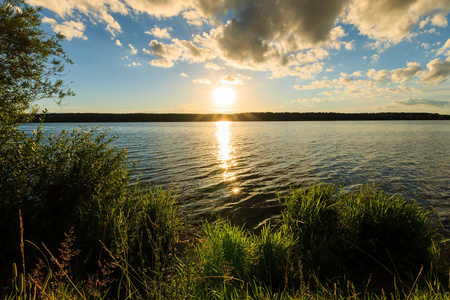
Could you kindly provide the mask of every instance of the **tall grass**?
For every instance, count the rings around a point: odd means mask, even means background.
[[[428,212],[420,208],[417,204],[407,200],[399,195],[388,196],[377,190],[372,186],[368,186],[360,191],[341,196],[340,205],[340,211],[344,240],[347,244],[346,251],[346,265],[358,275],[366,269],[373,271],[378,270],[382,273],[387,272],[401,280],[414,280],[414,278],[407,278],[419,273],[422,267],[429,271],[432,264],[437,262],[439,252],[434,241],[437,237],[436,230],[431,229],[429,225]]]
[[[309,275],[313,273],[317,275],[332,276],[340,273],[341,269],[341,258],[339,254],[341,242],[339,238],[340,233],[339,214],[337,207],[337,199],[334,187],[330,185],[314,185],[307,188],[291,189],[290,194],[284,197],[284,201],[286,208],[282,214],[282,229],[285,236],[293,236],[295,245],[293,249],[293,254],[301,263],[303,272]]]

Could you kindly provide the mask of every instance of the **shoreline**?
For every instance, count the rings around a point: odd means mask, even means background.
[[[216,114],[152,113],[49,113],[45,115],[39,113],[33,120],[34,123],[44,121],[44,123],[75,123],[80,122],[84,123],[123,122],[206,122],[229,121],[241,121],[245,122],[260,121],[379,121],[420,120],[450,120],[450,115],[443,115],[435,113],[336,113],[332,112],[322,113],[302,113],[284,112],[280,113],[266,112],[254,112],[250,113]]]

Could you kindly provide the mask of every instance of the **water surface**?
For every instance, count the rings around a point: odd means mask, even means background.
[[[250,228],[259,227],[263,222],[278,217],[281,207],[276,193],[285,193],[289,187],[320,182],[342,185],[349,190],[371,182],[378,183],[388,194],[401,193],[433,211],[446,228],[450,230],[450,160],[449,156],[450,142],[450,121],[322,121],[318,122],[225,122],[185,123],[100,123],[100,127],[109,127],[111,133],[120,135],[115,143],[119,147],[127,148],[131,159],[140,161],[134,175],[154,185],[173,186],[181,194],[180,206],[186,216],[196,219],[213,216],[217,214],[229,217],[238,224],[245,224]],[[49,123],[44,125],[47,132],[56,134],[62,130],[76,128],[78,124]],[[27,124],[26,129],[37,125]]]

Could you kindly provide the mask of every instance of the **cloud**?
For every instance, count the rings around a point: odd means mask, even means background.
[[[152,51],[144,50],[143,49],[144,53],[153,55],[159,58],[165,58],[169,60],[176,61],[186,61],[191,63],[198,62],[203,62],[211,60],[215,58],[216,54],[212,50],[196,45],[193,41],[181,40],[175,38],[171,40],[172,43],[165,44],[157,41],[158,40],[152,40],[149,45]]]
[[[172,39],[173,45],[181,49],[182,53],[182,60],[192,62],[202,62],[214,59],[217,55],[211,50],[206,48],[200,47],[191,41],[175,39]]]
[[[202,25],[205,21],[205,19],[202,14],[201,14],[196,10],[190,10],[182,13],[183,18],[187,21],[188,24],[194,26],[202,26]]]
[[[238,74],[237,76],[227,75],[224,76],[219,79],[219,81],[221,84],[228,85],[244,85],[244,81],[243,80],[244,78],[248,79],[249,78]]]
[[[431,19],[431,23],[436,26],[443,27],[447,27],[448,23],[446,16],[443,14],[437,14]]]
[[[290,102],[296,102],[304,104],[309,104],[310,102],[310,100],[308,99],[296,99],[298,100],[293,100]]]
[[[56,20],[46,17],[45,16],[42,20],[43,23],[47,23],[51,25],[52,29],[56,32],[60,33],[65,36],[66,39],[70,41],[74,38],[80,38],[86,40],[87,40],[87,38],[84,34],[85,25],[81,22],[70,20],[72,21],[66,21],[61,24],[58,24]]]
[[[168,68],[170,68],[174,66],[174,63],[172,61],[165,59],[157,59],[150,61],[150,65],[157,67]]]
[[[150,31],[145,31],[145,34],[153,35],[154,36],[161,39],[170,39],[170,33],[173,29],[170,27],[163,28],[159,28],[155,25]]]
[[[138,52],[138,50],[134,48],[131,44],[128,44],[129,48],[130,48],[131,54],[136,55]]]
[[[206,69],[219,70],[223,68],[213,63],[207,63],[204,66]]]
[[[382,70],[376,71],[375,69],[371,69],[367,71],[367,76],[371,78],[377,83],[387,82],[390,78],[391,75],[389,71],[387,70]]]
[[[133,62],[129,64],[126,64],[126,66],[131,67],[141,66],[141,63],[137,62]]]
[[[57,26],[68,39],[77,38],[87,39],[84,33],[86,23],[103,24],[113,37],[122,32],[118,15],[138,17],[141,13],[157,19],[177,17],[178,23],[182,18],[187,22],[181,25],[188,29],[191,24],[193,34],[185,40],[171,37],[172,27],[154,27],[145,33],[156,38],[149,43],[150,50],[143,48],[142,52],[153,56],[152,66],[171,68],[176,62],[205,63],[204,68],[218,70],[223,66],[240,69],[268,72],[268,78],[293,76],[303,79],[312,79],[320,73],[333,70],[327,63],[339,50],[350,51],[355,48],[355,39],[345,31],[356,29],[369,40],[365,47],[379,51],[372,58],[372,63],[377,62],[382,52],[393,45],[426,32],[440,33],[434,28],[424,28],[428,26],[448,27],[447,15],[450,11],[450,0],[291,0],[270,1],[250,0],[96,0],[28,0],[29,4],[42,6],[56,13],[61,20],[46,19],[55,31]],[[425,85],[433,85],[446,81],[448,76],[448,59],[431,61],[424,72],[416,62],[401,69],[373,71],[365,82],[369,84],[390,83],[402,84],[416,77]],[[361,90],[364,81],[354,80],[364,73],[343,76],[330,83],[343,89]],[[442,47],[429,53],[450,57],[450,39]],[[128,44],[132,54],[139,54],[137,49]],[[318,87],[312,85],[302,85],[302,89]],[[121,46],[121,42],[116,38],[116,45]],[[425,42],[422,47],[430,47]]]
[[[450,37],[446,42],[441,48],[437,50],[436,55],[440,55],[444,54],[447,50],[450,50]],[[448,52],[447,51],[447,56],[450,56],[450,53]]]
[[[279,2],[269,1],[247,1],[245,6],[237,12],[235,17],[228,21],[224,26],[218,27],[214,33],[214,37],[222,53],[227,59],[239,62],[246,61],[257,63],[262,63],[274,56],[282,56],[285,52],[296,51],[331,41],[336,18],[340,15],[344,7],[345,0],[329,0],[323,1],[307,0],[301,1],[288,0]],[[275,39],[277,44],[275,48],[272,43]]]
[[[379,54],[375,54],[371,56],[371,63],[373,64],[377,63],[380,57],[380,56]]]
[[[206,78],[198,78],[191,81],[195,84],[208,84],[206,85],[212,84],[210,80]]]
[[[450,101],[428,100],[430,99],[415,99],[407,98],[409,99],[394,101],[395,104],[405,106],[416,106],[429,107],[442,108],[446,106],[450,105]]]
[[[142,13],[146,13],[157,18],[172,17],[177,15],[183,11],[193,6],[193,0],[132,0],[123,0],[133,11]]]
[[[417,75],[422,69],[422,68],[418,62],[408,62],[406,68],[397,69],[393,70],[389,73],[391,73],[392,82],[397,83],[403,83],[408,81],[413,77]]]
[[[443,61],[439,58],[433,60],[427,64],[427,69],[420,76],[420,81],[426,86],[430,86],[439,84],[447,80],[450,75],[450,57]]]
[[[179,75],[183,77],[190,77],[188,75],[184,73],[180,73]]]
[[[329,53],[329,52],[324,49],[320,48],[315,48],[317,49],[312,49],[305,52],[301,52],[296,55],[296,58],[299,63],[304,64],[308,64],[316,62],[322,60],[327,57],[328,57]]]
[[[43,7],[56,13],[61,18],[73,17],[76,12],[87,16],[94,23],[100,22],[106,24],[106,30],[110,32],[112,36],[115,36],[122,31],[121,27],[117,21],[112,16],[113,13],[117,13],[126,15],[129,12],[126,6],[122,1],[114,0],[95,1],[77,0],[67,0],[63,1],[59,0],[26,0],[30,5]]]
[[[149,44],[149,45],[151,49],[151,54],[152,54],[157,57],[161,58],[165,58],[169,60],[178,60],[182,53],[182,49],[181,49],[177,46],[172,44],[168,44],[168,45],[161,43],[156,40],[152,40]]]
[[[432,13],[434,14],[433,21],[436,25],[443,25],[444,22],[442,17],[450,11],[450,2],[446,0],[379,0],[375,1],[371,0],[354,0],[349,3],[348,10],[344,17],[345,22],[355,25],[361,33],[373,39],[396,44],[409,36],[412,30],[414,25],[418,23],[421,17]],[[424,27],[424,24],[419,25]]]

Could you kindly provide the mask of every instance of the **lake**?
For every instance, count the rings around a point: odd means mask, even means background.
[[[100,127],[109,128],[111,133],[120,135],[115,143],[118,147],[127,148],[130,159],[140,161],[133,176],[157,186],[172,187],[178,191],[181,211],[192,220],[200,220],[220,215],[228,217],[238,224],[245,225],[249,228],[257,228],[267,221],[278,217],[282,208],[277,195],[286,193],[289,188],[316,183],[332,183],[348,191],[374,181],[388,194],[400,193],[434,212],[449,233],[450,230],[450,121],[322,121],[318,122],[203,122],[193,123],[100,123]],[[71,130],[79,125],[71,123],[48,123],[44,126],[46,133],[55,134],[64,129]],[[25,124],[22,129],[36,128],[36,124]]]

